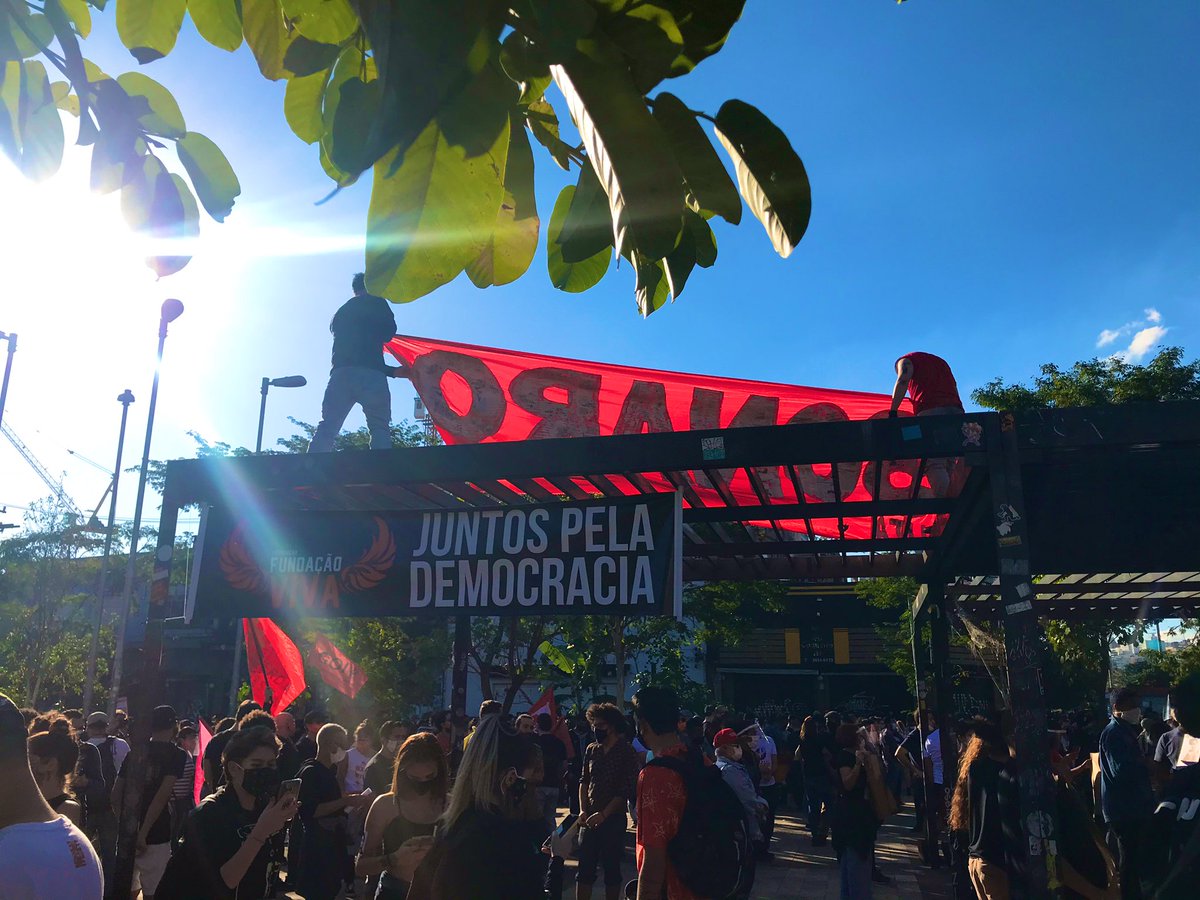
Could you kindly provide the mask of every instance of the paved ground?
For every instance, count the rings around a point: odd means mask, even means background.
[[[836,859],[830,846],[812,848],[803,816],[790,808],[779,816],[773,844],[774,862],[759,866],[751,900],[839,900],[839,881]],[[890,885],[876,885],[872,900],[951,900],[949,876],[945,869],[932,870],[922,865],[910,827],[914,823],[910,805],[906,811],[894,817],[881,829],[876,852],[877,865],[893,880]],[[568,863],[564,900],[574,897],[574,863]],[[628,850],[623,868],[627,878],[634,878],[635,872],[632,850]],[[603,899],[602,874],[592,897]],[[631,828],[628,839],[632,847],[633,833]]]

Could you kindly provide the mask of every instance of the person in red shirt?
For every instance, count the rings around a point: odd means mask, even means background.
[[[962,414],[964,410],[955,379],[948,363],[938,356],[923,352],[910,352],[896,360],[895,367],[897,377],[892,394],[889,416],[895,418],[906,393],[909,394],[915,414],[919,416]],[[954,459],[948,457],[928,460],[926,473],[934,493],[938,497],[948,496]]]
[[[637,900],[702,900],[681,882],[667,856],[667,847],[678,831],[687,799],[687,793],[682,779],[677,773],[661,767],[649,766],[640,771],[637,788],[636,860],[638,871]],[[650,686],[639,689],[633,696],[633,710],[641,741],[655,757],[684,757],[688,752],[677,731],[679,707],[676,695],[668,689]]]

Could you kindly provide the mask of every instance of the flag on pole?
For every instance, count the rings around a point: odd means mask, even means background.
[[[535,718],[541,713],[547,713],[551,715],[552,719],[557,720],[558,716],[558,709],[555,698],[553,686],[545,689],[541,695],[530,707],[527,714]]]
[[[243,620],[246,644],[247,662],[253,699],[267,709],[267,688],[271,693],[270,714],[275,715],[285,710],[306,688],[302,656],[294,643],[271,618],[248,618]]]
[[[193,797],[195,805],[200,803],[204,779],[202,762],[205,750],[212,737],[212,733],[202,719],[198,717],[198,733],[197,752],[195,758],[195,770],[193,782]]]
[[[325,682],[329,686],[353,699],[367,681],[366,673],[324,635],[318,633],[309,657],[309,662]]]

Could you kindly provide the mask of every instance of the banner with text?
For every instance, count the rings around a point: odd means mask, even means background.
[[[857,420],[886,417],[890,396],[653,370],[562,358],[399,335],[385,349],[411,369],[412,381],[442,439],[451,444],[716,429],[733,427]],[[876,498],[876,462],[839,462],[836,475],[842,500],[908,499],[918,464],[916,460],[884,461]],[[797,484],[808,502],[833,502],[838,495],[829,463],[798,466],[795,480],[783,466],[757,469],[769,502],[797,504]],[[839,524],[837,519],[812,519],[814,536],[855,538],[871,537],[873,526],[870,518],[848,518]],[[745,470],[714,470],[739,504],[754,505],[760,502]],[[724,506],[720,492],[704,473],[692,472],[689,484],[706,506]],[[899,536],[905,528],[904,517],[880,517],[877,526],[880,537]],[[920,536],[936,526],[933,515],[913,518],[907,534]],[[672,486],[658,474],[644,474],[656,489],[671,490]],[[886,361],[879,371],[880,381],[891,381]],[[806,531],[806,523],[788,522],[784,527]],[[909,400],[904,400],[900,415],[912,415]]]
[[[502,508],[368,513],[267,511],[235,521],[225,510],[211,509],[206,522],[206,551],[197,563],[196,607],[200,616],[431,616],[461,614],[492,616],[551,616],[599,614],[679,616],[681,600],[681,514],[678,494]]]

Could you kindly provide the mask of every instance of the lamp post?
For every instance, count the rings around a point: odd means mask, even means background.
[[[116,649],[107,712],[112,717],[121,685],[125,636],[136,566],[136,557],[147,476],[152,434],[163,351],[169,323],[178,318],[185,311],[182,302],[176,299],[167,299],[162,303],[156,361],[149,404],[145,441],[140,470],[132,533],[124,587],[119,608],[118,629],[116,636]]]
[[[2,423],[5,404],[9,383],[13,359],[17,346],[18,334],[0,331],[0,340],[6,340],[8,344],[6,361],[2,383],[0,383],[0,423]]]
[[[267,398],[270,387],[295,388],[306,386],[307,382],[305,376],[295,375],[271,379],[267,377],[262,378],[260,391],[261,397],[255,452],[256,455],[261,453]],[[239,617],[236,621],[234,640],[234,655],[229,692],[229,702],[230,714],[234,711],[240,680],[240,671],[242,663],[242,621]]]
[[[122,405],[122,410],[116,459],[113,472],[109,514],[106,528],[94,622],[89,651],[87,673],[84,686],[83,707],[85,716],[90,713],[96,675],[99,638],[103,619],[103,611],[107,588],[108,566],[114,529],[117,497],[129,406],[135,399],[130,390],[126,389],[117,399]]]

